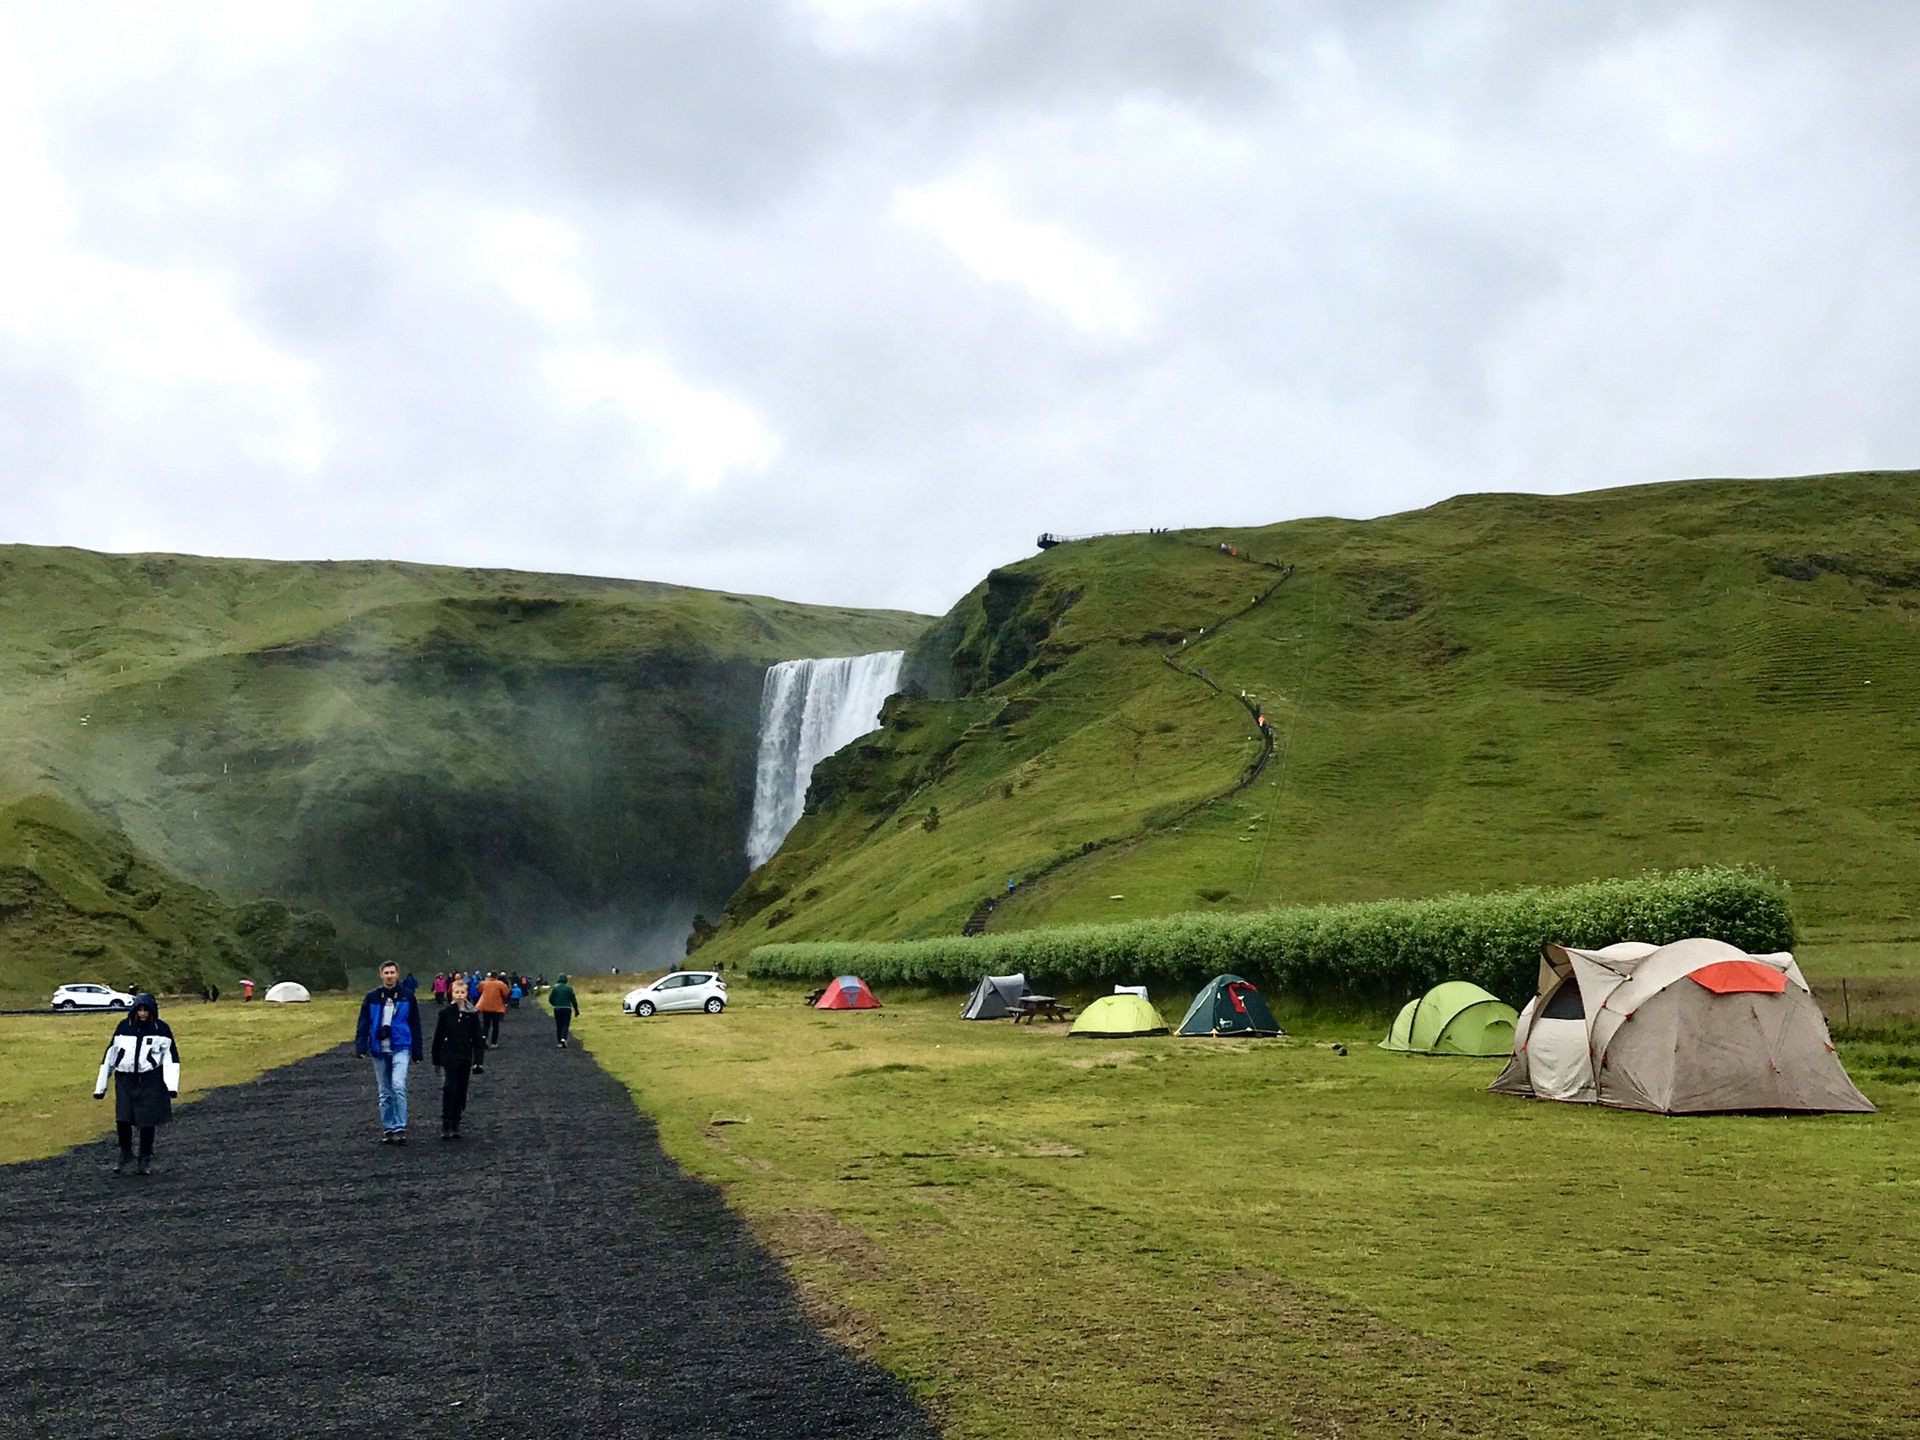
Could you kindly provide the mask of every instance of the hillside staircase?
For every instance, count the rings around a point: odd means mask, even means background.
[[[985,901],[973,911],[964,924],[960,934],[967,937],[979,935],[985,932],[990,918],[997,906],[997,897]]]

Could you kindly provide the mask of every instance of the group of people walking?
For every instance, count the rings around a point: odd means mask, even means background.
[[[473,1075],[484,1074],[487,1051],[499,1045],[502,1017],[545,981],[504,973],[435,975],[433,993],[440,1005],[430,1037],[422,1021],[413,977],[401,978],[397,964],[381,965],[378,985],[363,998],[356,1025],[355,1052],[372,1063],[383,1144],[406,1144],[408,1120],[408,1077],[413,1064],[425,1057],[442,1078],[441,1139],[457,1142]],[[95,1099],[104,1099],[111,1081],[116,1093],[117,1175],[135,1163],[137,1175],[150,1175],[157,1128],[169,1123],[180,1086],[180,1049],[154,995],[141,992],[111,1035],[94,1088]],[[565,974],[548,991],[558,1048],[569,1048],[571,1023],[580,1003]]]
[[[442,1079],[441,1140],[457,1142],[473,1075],[484,1073],[486,1051],[500,1045],[500,1026],[506,1012],[534,990],[534,980],[499,972],[483,977],[474,974],[435,975],[433,994],[442,1002],[430,1042],[430,1060]],[[420,1059],[426,1042],[412,985],[399,979],[398,967],[390,962],[380,969],[380,985],[364,997],[356,1029],[355,1052],[371,1060],[384,1144],[405,1144],[408,1120],[407,1077],[412,1063]],[[548,993],[559,1048],[568,1048],[572,1018],[580,1004],[564,974]]]

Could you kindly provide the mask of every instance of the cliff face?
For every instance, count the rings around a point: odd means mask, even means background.
[[[714,915],[744,876],[761,676],[773,660],[903,646],[926,624],[920,616],[803,606],[640,583],[377,564],[322,565],[97,555],[16,547],[0,550],[0,665],[9,687],[0,707],[0,798],[48,794],[117,828],[143,857],[230,903],[270,896],[330,918],[341,953],[357,963],[390,956],[418,973],[453,962],[545,968],[631,967],[678,952],[696,911]]]

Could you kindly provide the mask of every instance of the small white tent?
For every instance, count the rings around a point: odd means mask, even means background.
[[[297,982],[283,981],[274,985],[267,991],[265,999],[270,1002],[285,1004],[290,1003],[303,1003],[311,1001],[311,995],[307,988]]]
[[[1740,1111],[1874,1111],[1841,1067],[1819,1008],[1791,953],[1750,955],[1715,939],[1693,938],[1662,946],[1628,942],[1591,951],[1553,944],[1543,946],[1537,994],[1517,1021],[1513,1054],[1493,1092],[1680,1114]]]

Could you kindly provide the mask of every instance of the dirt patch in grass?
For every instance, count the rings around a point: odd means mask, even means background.
[[[788,1261],[802,1259],[831,1263],[851,1275],[874,1279],[886,1273],[885,1255],[881,1248],[862,1232],[825,1209],[785,1210],[756,1221],[756,1230],[774,1254]]]
[[[1329,1294],[1260,1270],[1244,1269],[1217,1277],[1215,1284],[1255,1302],[1292,1332],[1312,1340],[1333,1358],[1348,1362],[1412,1356],[1429,1358],[1454,1354],[1451,1347],[1385,1320],[1369,1310],[1341,1302]]]

